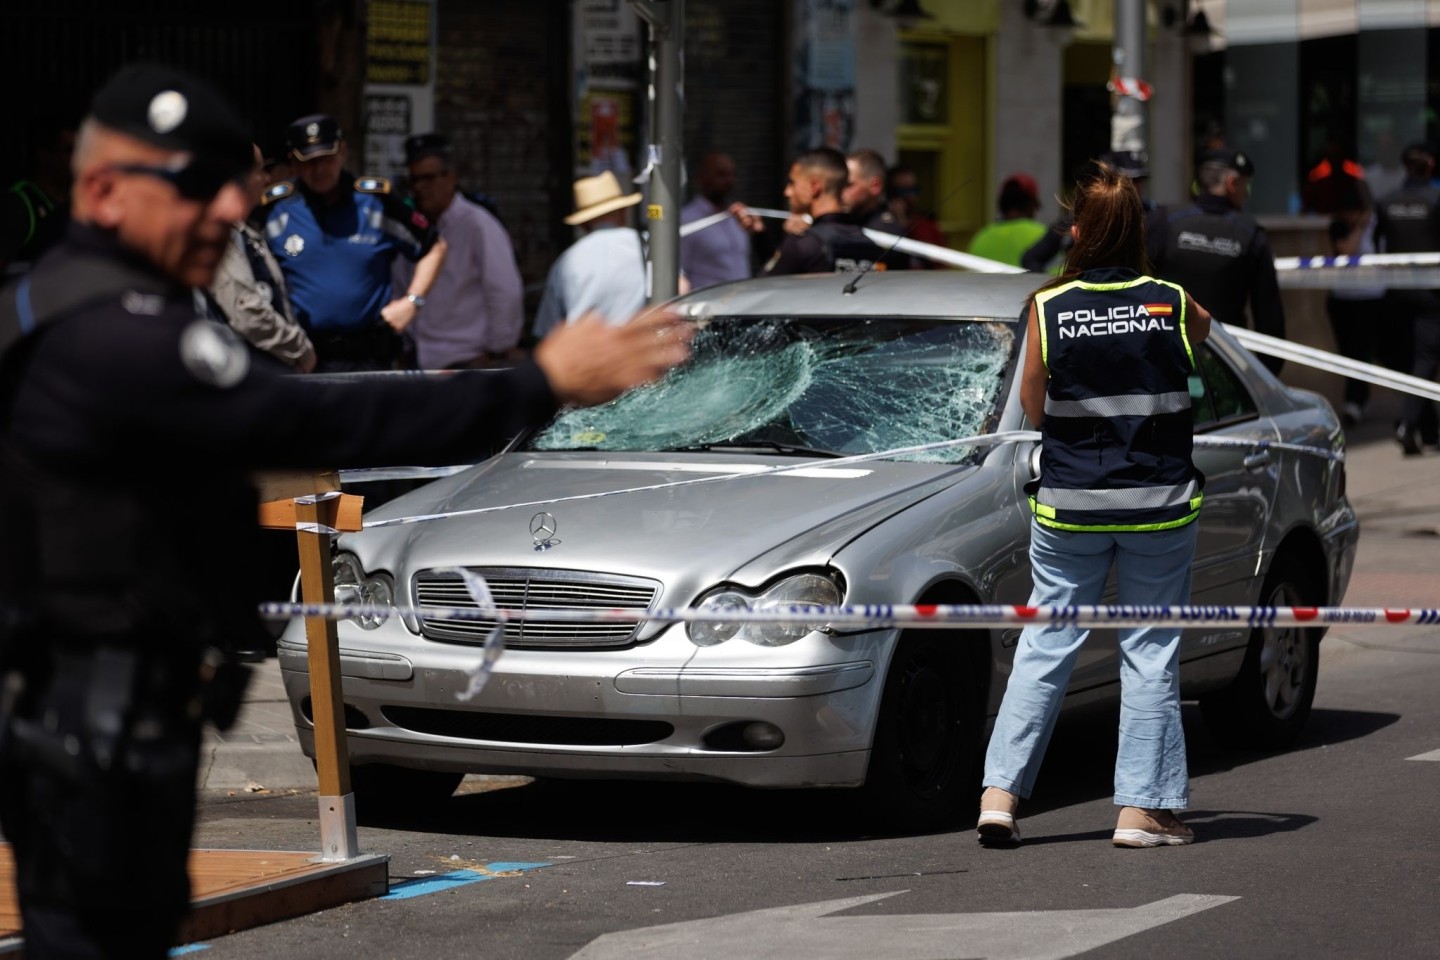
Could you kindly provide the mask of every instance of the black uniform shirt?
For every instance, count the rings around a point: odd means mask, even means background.
[[[1265,232],[1251,216],[1234,209],[1224,197],[1202,195],[1185,207],[1160,207],[1151,212],[1147,224],[1147,247],[1155,276],[1179,284],[1218,321],[1244,327],[1247,300],[1256,331],[1277,338],[1285,337],[1285,321],[1272,250]],[[1264,360],[1274,371],[1280,364],[1269,357]]]
[[[359,383],[289,376],[273,365],[252,364],[244,342],[225,326],[197,317],[194,296],[123,253],[112,236],[73,224],[64,241],[31,273],[32,293],[39,293],[48,274],[82,284],[91,263],[123,261],[134,273],[137,287],[62,314],[10,348],[0,360],[0,443],[8,457],[0,522],[0,552],[14,551],[0,567],[24,575],[40,595],[55,595],[48,612],[74,611],[62,627],[124,633],[164,621],[202,643],[224,633],[251,643],[259,623],[254,604],[260,600],[249,565],[259,533],[251,470],[458,463],[484,455],[492,445],[548,418],[557,404],[540,369],[527,362],[511,371],[440,378],[398,377]],[[15,297],[13,285],[0,298]]]

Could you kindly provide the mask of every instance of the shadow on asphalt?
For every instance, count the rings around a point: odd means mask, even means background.
[[[907,835],[916,831],[869,829],[854,804],[854,791],[763,791],[709,784],[541,779],[511,787],[457,795],[437,805],[383,818],[360,813],[361,825],[444,834],[619,842],[772,842],[805,843]],[[1104,709],[1091,715],[1062,720],[1050,744],[1034,797],[1026,805],[1028,812],[1041,812],[1110,797],[1119,712]],[[1303,814],[1192,809],[1185,819],[1205,824],[1205,841],[1257,836],[1301,828],[1316,819]],[[1400,719],[1391,713],[1316,709],[1293,753],[1365,737]],[[1210,737],[1194,704],[1183,706],[1192,777],[1230,770],[1274,755],[1227,750]],[[1027,844],[1107,839],[1109,830],[1026,839]],[[936,834],[972,828],[975,814],[967,802]]]

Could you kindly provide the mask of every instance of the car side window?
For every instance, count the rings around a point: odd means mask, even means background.
[[[1229,365],[1204,343],[1196,347],[1196,368],[1189,377],[1189,392],[1191,397],[1193,423],[1196,430],[1206,429],[1227,422],[1246,419],[1257,415],[1258,408],[1252,396]]]

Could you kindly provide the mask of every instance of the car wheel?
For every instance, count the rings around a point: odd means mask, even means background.
[[[960,652],[961,635],[920,631],[902,634],[888,672],[863,792],[866,809],[877,824],[893,829],[930,829],[955,812],[975,759],[979,737],[979,708],[971,675]]]
[[[1294,626],[1274,626],[1254,628],[1240,673],[1227,689],[1200,699],[1201,712],[1208,729],[1226,746],[1257,750],[1279,750],[1291,746],[1298,738],[1310,714],[1318,678],[1319,642],[1321,630]],[[1283,555],[1275,560],[1261,590],[1259,604],[1270,606],[1313,606],[1322,602],[1321,592],[1304,569]]]
[[[464,773],[415,769],[382,764],[366,764],[351,767],[351,784],[358,814],[391,814],[433,807],[453,795],[464,777]]]

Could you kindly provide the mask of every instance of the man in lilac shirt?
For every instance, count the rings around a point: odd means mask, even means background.
[[[407,333],[415,347],[415,365],[422,369],[469,368],[510,365],[519,354],[517,345],[524,321],[522,283],[511,240],[495,216],[460,193],[453,157],[447,138],[433,132],[409,137],[405,143],[410,180],[417,208],[435,225],[449,247],[445,265]],[[394,266],[396,283],[403,289],[415,267],[399,259]]]
[[[752,274],[750,236],[734,217],[727,217],[680,240],[681,267],[692,288],[697,289],[726,281],[749,278]],[[736,185],[735,165],[731,156],[711,150],[702,156],[695,174],[695,196],[681,210],[681,224],[684,225],[728,210],[727,200]]]

